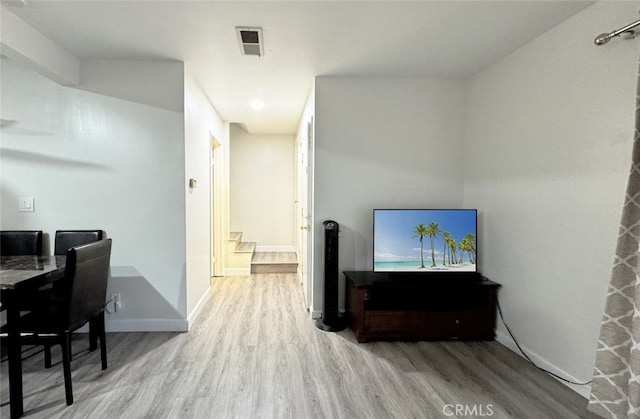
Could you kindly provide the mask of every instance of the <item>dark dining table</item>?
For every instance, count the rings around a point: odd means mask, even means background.
[[[1,256],[0,261],[0,300],[2,304],[2,308],[7,310],[7,341],[9,374],[10,414],[11,418],[21,417],[23,413],[22,364],[19,325],[21,309],[25,302],[29,302],[34,296],[38,288],[63,277],[65,266],[66,256]]]

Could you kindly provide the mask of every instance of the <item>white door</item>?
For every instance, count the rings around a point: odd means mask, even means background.
[[[216,205],[215,192],[215,182],[216,178],[215,173],[215,149],[211,146],[210,153],[210,223],[210,244],[211,248],[210,261],[210,277],[215,277],[216,251],[216,242],[215,238],[216,230],[215,226],[216,218],[215,203]]]
[[[312,249],[310,242],[312,235],[311,229],[312,223],[311,215],[312,203],[311,185],[312,179],[312,163],[313,127],[313,118],[307,125],[307,132],[300,135],[297,144],[297,163],[296,167],[297,175],[297,206],[296,211],[298,238],[297,243],[298,265],[298,271],[304,290],[306,307],[309,308],[311,304],[312,290],[309,278],[309,274],[312,270],[311,262],[312,260],[310,253]]]
[[[220,173],[221,168],[220,164],[216,164],[216,156],[220,154],[215,151],[222,145],[210,132],[210,223],[211,229],[210,233],[211,253],[211,272],[210,270],[211,277],[218,276],[222,276],[223,269],[222,262],[222,253],[223,248],[222,237],[222,216],[220,191],[221,189],[219,184],[222,177]]]

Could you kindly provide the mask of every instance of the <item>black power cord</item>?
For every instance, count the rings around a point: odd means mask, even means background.
[[[511,331],[509,327],[505,321],[499,301],[497,301],[497,307],[500,318],[511,338],[525,359],[535,367],[540,370],[555,378],[570,384],[577,385],[587,385],[591,384],[593,380],[588,381],[583,383],[572,381],[558,375],[535,364],[535,363],[524,351],[521,347]]]

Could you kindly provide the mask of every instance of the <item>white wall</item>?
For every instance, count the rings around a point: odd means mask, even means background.
[[[113,240],[111,291],[122,293],[123,310],[107,319],[107,328],[120,330],[133,329],[152,330],[160,328],[184,330],[186,326],[185,269],[185,171],[184,118],[181,110],[184,97],[182,90],[184,75],[183,64],[175,62],[88,61],[82,68],[80,88],[64,87],[20,66],[8,59],[2,59],[1,118],[16,121],[15,125],[2,129],[0,156],[2,174],[0,178],[1,212],[0,229],[40,229],[49,234],[47,245],[50,252],[55,229],[103,228]],[[34,196],[35,213],[17,213],[17,197]],[[119,90],[108,86],[133,86],[140,94],[136,100],[120,97]]]
[[[500,299],[508,324],[522,344],[541,364],[581,381],[588,381],[591,377],[606,289],[611,268],[630,160],[631,141],[633,137],[636,81],[640,42],[615,39],[603,47],[594,47],[593,40],[597,34],[626,24],[637,16],[638,2],[600,2],[582,12],[473,78],[469,94],[466,151],[465,206],[479,208],[481,216],[479,232],[480,268],[485,275],[502,284]],[[513,346],[500,324],[497,330],[501,341]],[[581,394],[588,394],[588,388],[582,387]]]
[[[372,270],[372,209],[377,208],[417,207],[459,207],[463,205],[464,129],[466,82],[442,79],[350,78],[318,77],[316,81],[315,94],[314,229],[313,311],[321,310],[323,297],[322,222],[331,218],[341,225],[339,270]]]
[[[210,180],[210,156],[212,135],[221,145],[217,152],[222,155],[229,148],[228,129],[192,75],[188,63],[185,67],[185,82],[184,86],[185,102],[185,170],[186,234],[186,298],[187,312],[190,320],[194,318],[210,294],[211,267],[210,262],[212,254],[211,237],[211,200],[212,186]],[[197,180],[197,188],[188,188],[188,182],[191,178]],[[220,164],[227,165],[221,158]]]
[[[294,165],[295,159],[295,136],[284,134],[249,134],[240,125],[234,124],[231,127],[230,199],[231,211],[230,223],[232,231],[243,233],[242,240],[248,242],[257,242],[257,251],[295,251],[294,221],[295,177]]]

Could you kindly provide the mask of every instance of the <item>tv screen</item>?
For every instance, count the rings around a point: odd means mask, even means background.
[[[477,210],[473,209],[375,209],[373,212],[374,272],[470,272],[477,273],[477,250],[476,246],[477,228]]]

